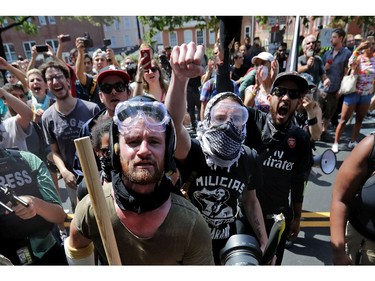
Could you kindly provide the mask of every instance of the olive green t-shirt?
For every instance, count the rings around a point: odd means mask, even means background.
[[[108,207],[121,260],[123,265],[209,265],[213,263],[211,238],[207,224],[197,209],[187,199],[175,194],[171,193],[171,207],[164,221],[156,232],[152,238],[145,239],[137,237],[126,229],[122,224],[117,216],[114,204],[114,200],[111,194],[112,188],[112,184],[108,184],[103,187],[106,202]],[[83,235],[93,241],[95,247],[102,257],[106,257],[105,252],[95,218],[93,207],[91,206],[90,197],[86,196],[77,205],[74,218],[72,222]]]

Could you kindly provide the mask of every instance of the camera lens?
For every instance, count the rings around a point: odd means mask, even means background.
[[[258,242],[255,237],[249,235],[243,234],[237,234],[230,237],[227,242],[224,248],[220,252],[220,259],[222,265],[235,265],[239,266],[252,265],[259,265],[261,258],[261,251]]]

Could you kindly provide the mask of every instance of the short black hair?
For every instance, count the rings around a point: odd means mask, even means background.
[[[332,33],[335,33],[339,35],[339,36],[344,38],[346,34],[345,30],[341,28],[337,28],[333,29]]]
[[[93,127],[92,126],[91,133],[91,139],[93,148],[100,149],[101,145],[101,138],[107,133],[109,133],[112,121],[112,118],[107,118],[106,120],[103,116],[98,119]]]
[[[59,60],[51,60],[41,65],[39,68],[40,69],[42,73],[44,78],[45,78],[45,75],[48,68],[53,68],[58,69],[62,72],[66,79],[70,79],[71,75],[70,70],[73,68],[69,68],[68,65],[65,64]],[[71,74],[74,74],[74,72],[72,69],[73,73]]]

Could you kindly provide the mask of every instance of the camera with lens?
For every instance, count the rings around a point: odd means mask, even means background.
[[[88,33],[89,32],[85,32],[83,38],[84,47],[86,48],[90,48],[93,47],[93,41]]]
[[[103,39],[103,43],[105,47],[107,47],[111,45],[111,39]]]
[[[233,265],[241,266],[254,265],[260,265],[262,257],[262,253],[258,242],[255,237],[245,234],[237,234],[231,236],[228,240],[224,248],[220,252],[220,258],[221,264],[226,266]]]

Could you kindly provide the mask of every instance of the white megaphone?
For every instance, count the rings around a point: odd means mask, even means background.
[[[324,174],[331,174],[334,170],[336,166],[336,162],[337,160],[336,155],[331,149],[327,149],[320,155],[314,156],[313,158],[314,162],[313,167],[320,167]]]

